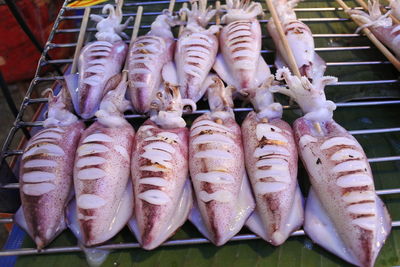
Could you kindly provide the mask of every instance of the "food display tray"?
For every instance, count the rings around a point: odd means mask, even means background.
[[[355,33],[357,27],[343,11],[335,1],[325,0],[305,0],[295,8],[298,18],[309,26],[313,33],[317,53],[327,62],[327,75],[337,76],[340,80],[337,84],[325,87],[327,98],[336,102],[337,108],[333,118],[352,133],[364,148],[372,168],[377,192],[386,204],[392,217],[393,229],[377,261],[376,266],[387,266],[400,265],[400,88],[399,73],[366,37]],[[103,266],[130,266],[134,265],[147,266],[210,266],[252,266],[257,265],[280,266],[342,266],[347,264],[315,244],[299,229],[281,247],[274,247],[253,234],[245,228],[223,247],[215,247],[187,221],[184,226],[169,240],[153,251],[146,251],[141,248],[127,227],[115,237],[97,248],[112,251]],[[77,40],[83,13],[83,8],[68,8],[68,0],[62,6],[38,64],[36,74],[29,86],[15,122],[11,127],[2,149],[1,155],[2,169],[0,180],[0,192],[7,196],[7,192],[14,192],[19,189],[18,179],[18,163],[23,150],[25,137],[20,137],[28,129],[32,134],[41,128],[47,106],[47,98],[37,97],[38,88],[43,88],[43,84],[49,83],[57,92],[64,78],[61,74],[43,75],[43,69],[52,66],[67,66],[64,71],[68,72],[72,58],[48,58],[55,50],[64,49],[75,50],[76,43],[59,43],[54,41],[57,35],[71,35]],[[19,266],[85,266],[85,258],[81,248],[70,231],[66,230],[47,247],[39,251],[35,247],[33,242],[18,226],[14,225],[5,246],[0,252],[0,264],[15,264]],[[123,7],[124,19],[136,15],[137,6],[144,6],[144,11],[138,35],[145,34],[156,16],[169,6],[169,1],[136,1],[126,0]],[[262,53],[274,74],[275,68],[273,67],[275,48],[265,26],[270,16],[264,1],[265,15],[260,21],[263,33]],[[291,123],[301,115],[300,110],[285,98],[277,97],[284,107],[283,119]],[[252,110],[248,103],[235,102],[235,113],[238,123],[242,122],[248,112]],[[202,100],[198,105],[198,110],[192,113],[185,113],[184,117],[189,126],[198,115],[209,111],[207,103]],[[136,129],[145,121],[146,116],[133,113],[126,113],[125,117]],[[304,195],[307,195],[309,184],[305,169],[299,164],[299,181]],[[85,43],[93,41],[95,31],[94,24],[89,23],[86,32]],[[106,2],[92,7],[91,13],[99,13]],[[185,1],[176,0],[174,11],[178,10]],[[354,1],[345,1],[349,6],[361,9]],[[13,219],[0,219],[0,223],[12,223]],[[130,35],[133,29],[132,25],[125,30]],[[32,117],[30,109],[37,111]],[[86,120],[88,126],[94,120]],[[66,21],[73,21],[74,23],[62,23]],[[177,37],[178,27],[174,30]],[[215,5],[215,0],[208,3]]]

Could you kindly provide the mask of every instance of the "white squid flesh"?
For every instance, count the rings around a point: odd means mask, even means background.
[[[132,167],[131,165],[135,202],[135,211],[134,216],[129,222],[129,226],[143,248],[149,250],[156,248],[176,232],[179,227],[186,221],[193,202],[192,190],[188,174],[188,130],[185,122],[181,116],[184,105],[191,105],[195,111],[195,104],[192,100],[181,99],[178,87],[165,84],[165,89],[159,92],[153,106],[157,107],[158,112],[152,115],[139,129],[136,136],[132,157]]]
[[[320,80],[316,80],[310,83],[306,77],[299,78],[292,76],[286,68],[277,71],[277,79],[285,79],[290,89],[276,90],[293,98],[307,115],[296,120],[294,126],[295,139],[298,146],[300,156],[307,170],[312,186],[306,204],[304,229],[313,241],[350,263],[360,266],[372,266],[391,229],[391,219],[384,204],[376,194],[371,169],[363,149],[354,137],[332,119],[334,104],[326,99],[323,89],[325,85],[337,81],[332,77],[324,77]]]
[[[256,88],[263,83],[264,79],[270,74],[269,68],[265,61],[260,54],[261,48],[261,28],[256,16],[263,13],[261,4],[245,0],[228,0],[226,5],[222,7],[228,12],[221,18],[221,22],[226,24],[221,30],[219,39],[220,47],[220,53],[218,54],[213,68],[220,77],[229,85],[233,86],[238,90],[252,89]]]
[[[275,6],[285,34],[290,48],[293,53],[296,63],[301,75],[308,77],[310,79],[315,79],[323,76],[326,69],[326,64],[315,51],[314,39],[313,39],[311,31],[309,27],[298,19],[293,9],[300,0],[273,0],[274,7]],[[276,57],[275,64],[278,69],[284,66],[288,66],[288,57],[279,35],[277,31],[276,26],[272,18],[271,18],[267,24],[267,28],[274,42],[276,49]]]
[[[190,173],[196,197],[196,202],[189,218],[202,234],[216,245],[221,246],[231,239],[235,234],[239,232],[254,209],[255,204],[245,169],[241,131],[239,125],[236,123],[232,109],[233,105],[230,88],[226,88],[221,80],[214,75],[207,78],[208,87],[208,95],[211,111],[197,118],[193,123],[190,130],[189,155]]]
[[[273,245],[280,245],[296,230],[302,225],[304,219],[303,200],[297,180],[297,166],[298,158],[296,145],[293,136],[293,132],[289,124],[281,120],[282,114],[282,105],[273,102],[272,95],[269,91],[275,76],[271,75],[263,88],[259,88],[248,94],[257,112],[252,111],[247,116],[242,125],[243,144],[246,167],[256,200],[256,208],[246,224],[251,230]]]
[[[124,99],[127,83],[122,80],[114,90],[108,92],[102,101],[99,109],[96,113],[97,120],[82,134],[76,154],[74,166],[74,181],[76,197],[76,215],[71,213],[70,218],[77,218],[69,221],[70,227],[85,246],[94,246],[105,242],[118,233],[126,224],[132,215],[133,201],[132,191],[128,185],[130,173],[130,159],[134,136],[134,128],[123,118],[123,112],[130,106],[128,101]]]
[[[59,95],[55,97],[51,94],[49,98],[49,104],[48,117],[44,122],[44,129],[40,131],[29,140],[22,156],[22,160],[20,168],[20,193],[22,205],[21,209],[17,212],[15,220],[19,224],[27,231],[36,244],[39,250],[47,245],[62,231],[66,228],[64,212],[73,192],[72,173],[74,158],[80,135],[83,132],[84,126],[83,122],[78,121],[77,117],[70,112],[68,108],[66,89],[63,88]]]

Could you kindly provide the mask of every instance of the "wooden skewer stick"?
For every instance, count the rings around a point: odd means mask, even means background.
[[[394,66],[399,72],[400,70],[400,61],[382,44],[368,28],[363,28],[362,31],[386,57]],[[340,6],[344,9],[344,11],[350,10],[350,8],[341,0],[336,0]],[[363,23],[360,22],[355,19],[351,16],[350,16],[353,20],[358,26],[363,26]]]
[[[357,3],[360,4],[361,7],[367,11],[368,11],[368,5],[362,0],[356,0]],[[400,22],[396,17],[391,14],[389,16],[392,20],[394,23],[399,24],[400,24]],[[380,7],[380,10],[384,13],[388,11],[385,8],[381,7]]]
[[[186,17],[187,17],[185,12],[184,11],[181,17],[180,16],[180,21],[182,22],[186,21]],[[180,36],[184,28],[184,27],[183,23],[181,26],[180,24],[178,36]],[[183,8],[187,8],[188,6],[186,2],[185,2],[182,7]]]
[[[132,46],[138,35],[138,33],[140,25],[143,12],[143,6],[139,6],[137,10],[134,24],[131,38],[129,46],[129,48]],[[128,68],[128,62],[129,58],[127,57],[125,61],[124,70],[123,68],[122,74],[122,78],[123,80],[127,80]]]
[[[170,1],[168,9],[170,13],[172,13],[174,9],[175,1],[176,0],[170,0]]]
[[[216,18],[216,25],[220,25],[221,21],[221,17],[220,16],[219,11],[221,7],[221,5],[220,1],[216,1],[215,5],[216,11],[217,9]]]
[[[270,12],[276,28],[285,50],[288,56],[289,63],[288,61],[288,63],[290,68],[292,72],[295,75],[300,78],[301,76],[300,72],[297,66],[297,64],[292,51],[287,40],[280,20],[278,16],[275,8],[272,2],[272,0],[266,0],[267,5]]]
[[[73,60],[70,73],[75,73],[77,70],[77,63],[83,44],[87,26],[91,9],[89,8],[91,7],[86,7],[84,11],[84,13],[81,25],[77,43]]]

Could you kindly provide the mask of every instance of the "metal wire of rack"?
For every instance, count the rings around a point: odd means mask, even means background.
[[[23,152],[20,147],[16,149],[11,147],[16,134],[20,130],[26,128],[38,129],[44,122],[40,120],[24,121],[24,114],[27,108],[31,105],[46,103],[47,98],[31,98],[32,93],[41,82],[52,82],[63,80],[63,76],[53,76],[45,77],[40,75],[42,68],[48,65],[69,64],[73,59],[62,58],[49,60],[46,56],[52,49],[74,48],[77,43],[54,43],[53,40],[56,34],[71,34],[78,33],[82,15],[70,15],[71,8],[67,7],[68,0],[66,0],[59,13],[44,49],[43,53],[38,63],[36,74],[29,87],[14,124],[11,128],[2,149],[1,156],[1,161],[4,165],[7,158],[18,158]],[[0,251],[0,256],[22,255],[77,252],[83,249],[77,245],[68,247],[55,247],[38,250],[34,248],[22,248]],[[366,86],[391,84],[399,89],[400,83],[399,79],[380,79],[378,80],[365,80],[341,81],[332,86],[338,87],[345,86]],[[336,104],[340,108],[365,107],[393,105],[400,105],[400,100],[384,100],[366,100],[354,102],[340,102]],[[371,66],[375,65],[384,66],[391,65],[387,60],[371,60],[338,62],[332,61],[327,63],[328,67],[334,67]],[[164,5],[168,5],[169,1],[162,0],[156,1],[137,2],[126,0],[123,8],[135,8],[141,5],[145,7],[143,17],[149,17],[161,14],[161,8],[159,12],[146,12],[146,7]],[[335,51],[364,51],[373,49],[372,44],[367,45],[316,47],[316,52]],[[400,132],[400,127],[388,127],[372,129],[362,129],[350,131],[352,135],[376,134],[396,132]],[[180,240],[173,240],[165,242],[162,246],[171,246],[195,244],[210,243],[205,237]],[[329,17],[321,17],[315,18],[305,18],[299,19],[306,23],[312,23],[349,22],[349,18]],[[314,38],[360,38],[360,34],[348,33],[313,33]],[[336,7],[326,7],[320,8],[307,7],[294,9],[298,14],[305,12],[338,12],[344,9]],[[108,244],[100,246],[98,248],[111,250],[141,247],[137,242],[128,243]],[[369,163],[379,163],[400,160],[400,155],[390,156],[369,158]],[[18,183],[4,183],[4,177],[0,177],[0,189],[14,190],[19,188]],[[255,234],[242,234],[234,237],[231,241],[237,241],[259,239]],[[389,188],[376,191],[378,195],[391,195],[400,193],[400,188]],[[75,28],[61,28],[60,23],[64,20],[73,20],[79,22]],[[146,116],[138,114],[126,114],[126,119],[133,123],[138,119],[146,118]],[[251,108],[243,107],[234,107],[235,113],[252,111]],[[261,54],[268,55],[273,54],[275,50],[263,49]],[[140,29],[147,30],[150,26],[150,22],[146,23],[142,22]],[[105,4],[92,6],[92,10],[100,10]],[[0,223],[12,223],[13,219],[0,219]],[[207,109],[201,109],[191,114],[201,114],[207,112]],[[296,109],[296,105],[284,105],[284,109]],[[300,230],[293,233],[293,236],[304,235],[304,231]],[[135,12],[126,12],[123,17],[135,16]],[[400,221],[393,221],[393,227],[400,227]],[[260,21],[263,28],[268,20],[263,19]],[[94,32],[96,28],[88,27],[87,32]],[[177,6],[187,0],[176,0]],[[264,34],[262,38],[269,38]],[[127,28],[132,29],[132,26]]]

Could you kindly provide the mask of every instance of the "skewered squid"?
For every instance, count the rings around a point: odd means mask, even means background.
[[[61,232],[66,228],[64,212],[73,192],[72,173],[75,151],[78,144],[79,138],[84,128],[84,124],[78,120],[76,116],[71,113],[72,107],[66,89],[63,89],[56,97],[50,94],[49,99],[48,117],[44,122],[44,129],[40,131],[29,140],[22,156],[22,160],[20,168],[20,193],[22,206],[16,214],[16,222],[22,226],[29,234],[36,244],[39,250],[47,245]]]
[[[108,92],[102,100],[99,111],[96,112],[97,121],[90,126],[82,135],[76,154],[74,168],[74,181],[76,197],[76,203],[72,203],[69,211],[69,226],[80,241],[86,246],[91,246],[103,243],[118,233],[126,224],[132,215],[133,201],[132,189],[129,178],[130,174],[130,158],[134,135],[134,130],[123,116],[123,112],[130,107],[129,101],[125,100],[125,94],[127,83],[123,79],[114,90]]]
[[[254,209],[255,204],[244,166],[244,156],[240,128],[236,122],[232,108],[231,87],[225,87],[221,79],[214,75],[208,77],[206,81],[209,86],[208,91],[208,96],[211,112],[201,116],[194,121],[190,130],[189,153],[190,174],[196,195],[196,202],[189,218],[202,234],[216,245],[219,246],[224,244],[239,232]]]
[[[142,247],[147,250],[156,248],[171,236],[187,219],[193,201],[191,185],[188,176],[188,129],[185,127],[186,123],[182,117],[182,110],[185,105],[190,105],[193,110],[197,109],[195,103],[188,99],[181,99],[178,87],[165,83],[165,90],[157,92],[157,98],[152,105],[157,111],[138,130],[135,141],[135,145],[132,156],[132,175],[135,199],[135,213],[133,218],[129,221],[129,225]]]
[[[388,12],[383,16],[380,9],[379,1],[373,0],[371,1],[369,0],[368,3],[369,14],[363,11],[359,10],[354,10],[352,9],[347,11],[351,17],[360,22],[365,24],[357,29],[357,31],[362,29],[368,27],[372,32],[378,39],[395,53],[396,57],[400,59],[400,25],[393,23],[392,18],[388,17],[390,13]]]
[[[290,234],[301,226],[304,218],[303,205],[303,200],[297,180],[297,150],[291,127],[285,122],[281,120],[282,114],[282,105],[273,102],[273,98],[269,90],[274,80],[274,76],[272,74],[263,85],[263,87],[247,92],[257,112],[250,112],[247,116],[242,125],[243,144],[245,155],[246,168],[251,182],[256,201],[256,208],[246,224],[251,230],[273,245],[280,245],[287,239]]]
[[[182,97],[192,99],[195,103],[202,97],[207,89],[203,84],[212,66],[213,66],[218,49],[218,40],[215,34],[219,32],[220,26],[213,25],[209,29],[205,29],[208,23],[216,13],[216,10],[211,10],[211,6],[207,8],[207,0],[192,1],[192,10],[181,9],[179,14],[187,13],[188,19],[187,25],[178,39],[175,54],[175,60],[177,71],[177,78]]]
[[[279,17],[289,45],[293,53],[297,66],[299,69],[300,73],[310,79],[322,77],[326,69],[326,64],[315,51],[314,40],[310,28],[305,24],[297,19],[294,8],[300,0],[272,0]],[[275,64],[278,69],[284,66],[288,66],[288,61],[287,54],[277,31],[276,26],[272,18],[271,18],[267,24],[267,28],[274,42],[276,49],[276,57]]]
[[[390,5],[392,12],[392,13],[396,18],[400,20],[400,1],[398,0],[390,0]]]
[[[269,75],[270,71],[268,66],[260,54],[261,48],[261,27],[256,17],[263,13],[261,4],[252,2],[247,0],[228,0],[227,5],[221,6],[228,12],[221,18],[221,22],[226,24],[221,31],[219,40],[221,52],[217,56],[216,61],[213,68],[221,78],[229,85],[233,86],[239,90],[250,88],[256,88],[263,83],[265,77]]]
[[[98,108],[103,97],[109,90],[115,88],[118,82],[115,75],[120,72],[127,53],[128,47],[122,39],[122,37],[127,38],[126,34],[123,31],[131,20],[131,16],[124,24],[121,24],[122,16],[121,3],[116,2],[118,4],[115,10],[111,4],[106,4],[102,10],[103,14],[109,13],[107,18],[98,15],[92,14],[91,19],[97,22],[96,28],[98,32],[96,34],[97,41],[89,43],[83,48],[79,57],[78,65],[79,77],[77,81],[68,79],[66,80],[70,91],[76,112],[83,118],[86,119],[93,117]]]
[[[162,71],[165,64],[172,61],[175,44],[174,37],[170,28],[178,23],[177,18],[173,17],[168,10],[164,10],[151,25],[151,29],[146,35],[138,37],[131,46],[128,56],[129,82],[129,90],[130,96],[134,109],[140,113],[144,113],[150,111],[150,105],[160,87],[162,80]]]
[[[307,170],[312,185],[307,200],[305,214],[304,231],[310,236],[312,240],[331,252],[351,263],[360,266],[372,266],[391,229],[391,220],[385,205],[376,194],[371,169],[366,156],[362,148],[355,138],[332,119],[335,103],[325,100],[324,85],[336,82],[336,77],[324,77],[311,82],[304,76],[300,78],[291,75],[288,69],[278,69],[277,74],[277,80],[284,79],[290,89],[275,88],[277,92],[287,95],[292,98],[299,104],[305,115],[295,121],[294,126],[295,139],[298,146],[300,156]]]

